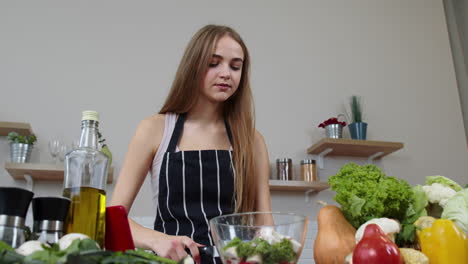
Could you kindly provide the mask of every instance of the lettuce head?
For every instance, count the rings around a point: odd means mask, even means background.
[[[348,163],[343,166],[337,174],[330,177],[328,181],[332,190],[336,192],[334,199],[339,203],[344,214],[347,219],[353,226],[357,228],[370,219],[384,217],[396,219],[402,222],[405,218],[408,209],[415,199],[413,191],[410,185],[406,181],[385,175],[376,165],[366,165],[362,166],[352,163]]]
[[[453,197],[449,199],[445,206],[443,211],[441,217],[442,218],[448,219],[452,221],[456,224],[468,235],[468,189],[464,189],[456,193]]]

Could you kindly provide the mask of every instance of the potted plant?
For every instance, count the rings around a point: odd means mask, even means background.
[[[350,133],[352,139],[356,139],[365,140],[366,138],[367,127],[367,123],[363,122],[362,116],[362,106],[360,97],[353,95],[350,99],[350,106],[352,118],[352,123],[348,125],[348,126]]]
[[[10,132],[7,137],[10,142],[10,152],[11,162],[22,163],[29,162],[32,150],[34,143],[38,140],[34,134],[26,136],[19,135],[17,132]]]
[[[345,125],[346,127],[346,122],[342,121],[339,121],[338,118],[343,115],[339,114],[338,117],[333,117],[326,120],[321,123],[320,123],[318,127],[324,128],[326,133],[326,137],[331,138],[341,138],[342,136],[342,130]]]

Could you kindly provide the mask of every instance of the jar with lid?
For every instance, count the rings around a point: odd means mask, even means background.
[[[316,167],[315,160],[309,159],[303,159],[305,160],[301,160],[300,165],[301,163],[301,179],[302,181],[313,182],[317,181]]]
[[[282,158],[276,160],[277,175],[277,179],[280,180],[292,180],[292,159],[288,158]]]

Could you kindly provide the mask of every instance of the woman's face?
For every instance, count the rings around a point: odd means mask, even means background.
[[[220,38],[216,45],[215,50],[209,61],[208,69],[204,79],[201,94],[204,97],[209,101],[217,103],[223,102],[225,101],[234,94],[238,87],[241,77],[243,65],[244,55],[242,48],[238,42],[237,42],[229,36],[225,36]]]

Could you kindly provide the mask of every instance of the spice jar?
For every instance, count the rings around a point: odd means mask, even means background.
[[[317,181],[316,167],[315,160],[307,159],[303,159],[305,160],[301,160],[300,165],[301,163],[301,177],[302,181],[313,182]]]
[[[288,158],[281,158],[283,159],[278,159],[276,160],[277,174],[277,179],[280,180],[292,180],[292,159]]]

